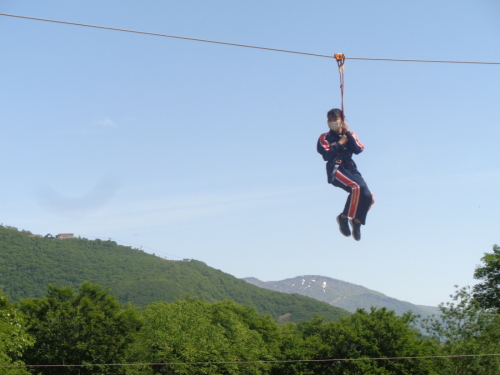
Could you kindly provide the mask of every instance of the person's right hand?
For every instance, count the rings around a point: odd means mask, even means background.
[[[341,145],[345,145],[348,141],[348,139],[346,135],[342,135],[339,141],[337,142]]]
[[[347,123],[343,122],[345,123],[342,123],[342,133],[344,134],[348,132],[349,131],[349,127]]]

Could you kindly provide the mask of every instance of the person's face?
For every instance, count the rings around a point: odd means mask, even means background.
[[[327,121],[328,123],[333,122],[337,122],[342,123],[341,119],[337,117],[327,117]],[[341,126],[340,128],[339,126],[337,130],[332,129],[335,133],[340,134],[342,130]],[[331,130],[330,124],[329,127]]]

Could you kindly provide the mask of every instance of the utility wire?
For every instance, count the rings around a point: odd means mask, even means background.
[[[47,367],[85,367],[108,366],[148,366],[171,365],[213,365],[236,364],[276,363],[295,363],[318,362],[336,362],[357,361],[380,360],[397,360],[420,359],[462,358],[471,357],[489,357],[500,356],[500,353],[495,354],[480,354],[458,355],[425,356],[388,357],[360,358],[319,359],[286,360],[239,361],[203,362],[180,362],[152,363],[140,363],[118,364],[83,364],[73,365],[69,364],[57,365],[0,365],[0,368],[24,368],[28,367],[32,368]]]
[[[187,40],[210,43],[234,46],[248,48],[258,49],[279,52],[305,55],[310,56],[330,58],[334,58],[333,56],[296,51],[279,49],[257,46],[233,43],[203,39],[178,36],[156,33],[141,31],[110,27],[86,24],[64,21],[47,19],[16,15],[0,13],[0,16],[12,17],[17,18],[55,23],[78,26],[110,30],[132,33],[180,39]],[[345,59],[356,60],[386,61],[403,62],[445,63],[466,64],[477,64],[500,65],[500,62],[489,62],[467,61],[428,60],[412,59],[371,58],[359,57],[345,57]]]

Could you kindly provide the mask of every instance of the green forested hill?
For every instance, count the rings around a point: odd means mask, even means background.
[[[61,286],[79,287],[85,280],[110,288],[112,293],[122,302],[129,302],[137,306],[144,306],[158,300],[172,301],[187,294],[212,302],[230,298],[238,303],[255,306],[261,314],[271,314],[275,319],[288,314],[291,321],[310,320],[316,313],[332,321],[349,314],[346,311],[307,297],[276,292],[257,287],[198,261],[169,261],[141,251],[118,245],[112,241],[90,240],[78,238],[64,240],[34,237],[27,231],[20,232],[13,228],[0,226],[0,287],[9,298],[14,301],[30,297],[38,298],[45,295],[49,283]]]

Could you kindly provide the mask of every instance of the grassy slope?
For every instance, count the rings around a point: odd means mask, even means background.
[[[199,261],[181,262],[169,261],[141,251],[121,246],[112,241],[77,239],[58,240],[35,237],[30,237],[29,232],[21,232],[0,226],[0,288],[14,301],[24,298],[45,296],[48,283],[64,286],[78,287],[85,280],[110,288],[112,292],[122,302],[130,302],[137,306],[143,306],[157,300],[172,301],[187,294],[198,297],[210,302],[226,299],[232,299],[239,303],[256,307],[260,313],[270,314],[275,318],[291,312],[291,321],[310,320],[316,313],[332,321],[349,314],[346,311],[304,296],[286,294],[258,288],[221,271],[214,269]]]

